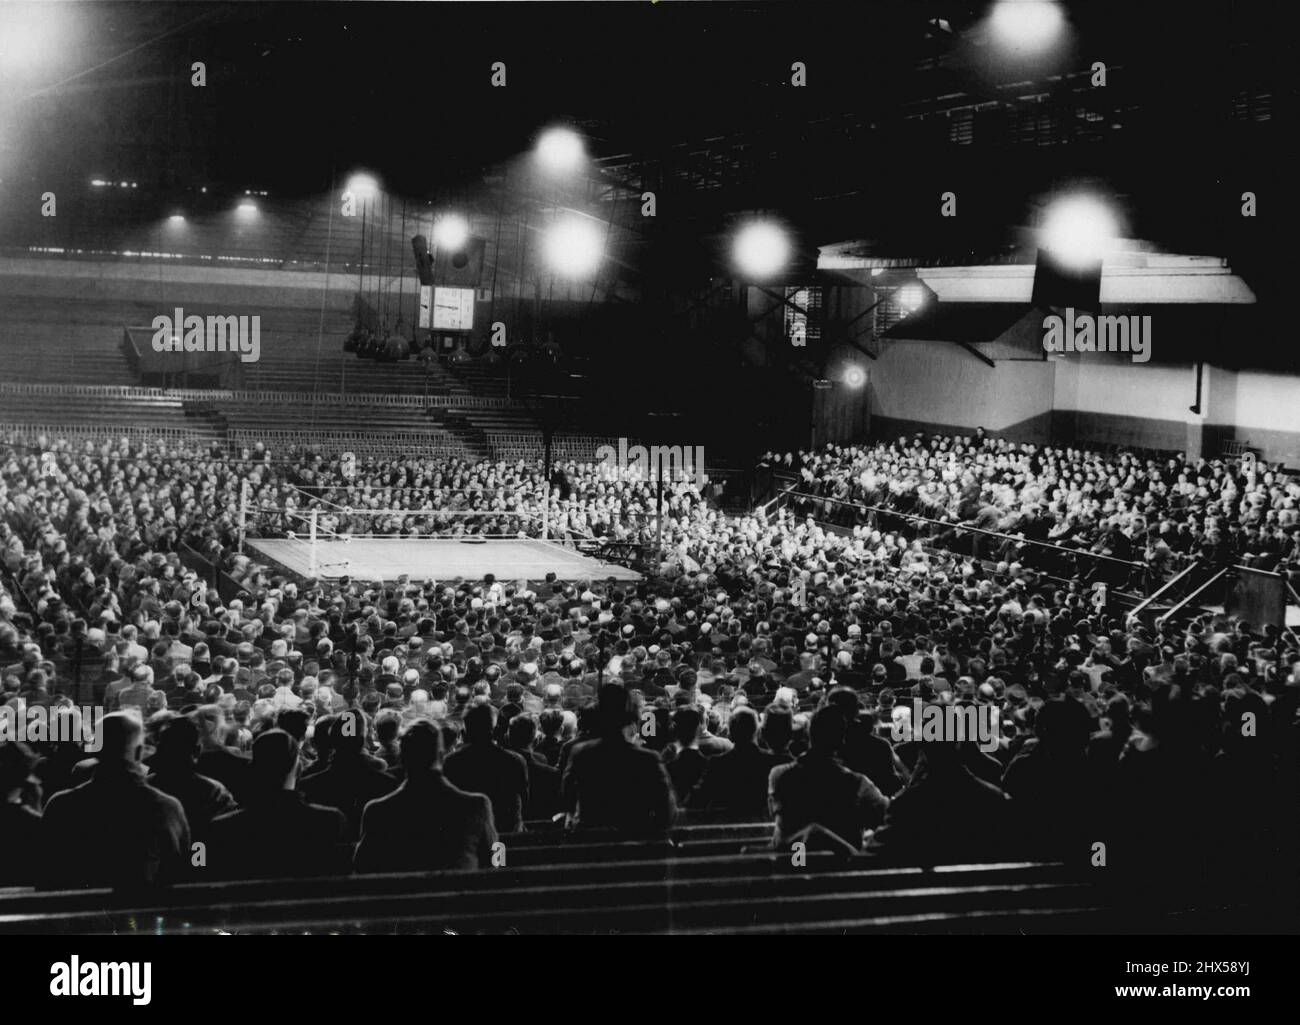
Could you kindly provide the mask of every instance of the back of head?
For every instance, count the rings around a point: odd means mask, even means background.
[[[793,736],[793,715],[789,708],[782,706],[769,706],[765,713],[762,732],[764,741],[769,748],[774,751],[783,751],[790,743]]]
[[[557,708],[543,709],[538,716],[538,726],[543,736],[551,737],[559,734],[564,724],[564,713]]]
[[[619,733],[632,722],[632,710],[628,693],[624,687],[618,684],[604,684],[597,694],[598,728],[600,733],[607,736]]]
[[[286,708],[281,710],[276,714],[275,723],[276,727],[287,732],[300,743],[305,739],[310,718],[306,712],[300,709],[292,708]]]
[[[507,736],[509,746],[515,750],[526,750],[531,747],[536,736],[536,723],[532,717],[521,712],[510,719]]]
[[[809,723],[809,745],[812,752],[827,755],[836,753],[843,744],[847,723],[844,713],[840,708],[834,705],[828,705],[816,711]]]
[[[851,688],[843,687],[836,687],[827,695],[826,702],[827,706],[832,706],[839,709],[847,721],[851,722],[857,717],[860,707],[858,696]]]
[[[179,716],[168,720],[159,733],[153,764],[156,769],[178,769],[193,768],[199,751],[200,738],[198,726],[188,717]]]
[[[397,709],[387,708],[379,711],[373,720],[376,739],[380,744],[388,744],[395,740],[400,730],[402,722],[402,715]]]
[[[750,707],[740,706],[733,710],[728,724],[730,740],[738,744],[749,744],[753,743],[757,735],[759,725],[758,716]]]
[[[192,714],[194,720],[199,729],[201,736],[219,742],[224,739],[222,735],[225,724],[224,714],[219,706],[214,704],[206,704],[196,709]]]
[[[265,731],[254,740],[252,747],[252,773],[263,791],[286,789],[295,776],[298,765],[299,743],[287,732],[278,728]]]
[[[400,759],[409,776],[427,772],[441,764],[443,748],[443,738],[441,730],[429,720],[414,720],[401,736],[400,745]]]
[[[1068,698],[1061,700],[1048,700],[1040,710],[1035,721],[1035,732],[1044,750],[1069,755],[1081,755],[1087,745],[1091,730],[1091,721],[1086,710],[1076,701]]]
[[[496,719],[495,709],[489,704],[477,704],[466,712],[463,719],[465,735],[468,742],[473,743],[486,743],[491,741]]]
[[[358,709],[350,709],[340,712],[331,729],[331,745],[337,755],[356,755],[361,753],[365,744],[367,724],[364,714]]]
[[[696,741],[699,734],[702,717],[698,708],[691,706],[684,706],[677,709],[673,714],[672,724],[674,740],[685,745],[690,745]]]
[[[116,712],[103,717],[98,724],[99,737],[102,745],[98,758],[101,764],[112,762],[137,762],[142,752],[143,740],[143,725],[137,717],[128,713]]]

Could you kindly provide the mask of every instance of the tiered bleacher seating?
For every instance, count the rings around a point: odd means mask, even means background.
[[[4,380],[10,382],[79,382],[99,384],[130,385],[137,382],[120,349],[120,328],[107,327],[122,313],[123,306],[79,301],[62,301],[57,304],[57,317],[53,316],[49,298],[6,295],[4,299],[5,315],[0,320],[0,363],[4,368]]]
[[[504,837],[500,866],[473,871],[185,884],[141,898],[98,890],[38,894],[27,888],[0,892],[0,932],[124,933],[145,925],[154,933],[388,932],[553,933],[939,932],[944,933],[1105,931],[1138,923],[1151,930],[1188,924],[1185,908],[1136,909],[1118,892],[1061,865],[1033,863],[884,867],[865,856],[846,858],[811,851],[802,860],[770,849],[770,823],[682,826],[663,842],[630,842],[599,835],[562,833],[539,823],[538,830]],[[1226,907],[1212,913],[1219,927],[1245,909]]]
[[[62,386],[38,383],[0,383],[0,421],[27,434],[38,428],[45,433],[84,436],[87,430],[97,437],[148,436],[197,439],[205,443],[220,440],[223,434],[212,418],[188,410],[182,397],[155,390],[105,385]]]

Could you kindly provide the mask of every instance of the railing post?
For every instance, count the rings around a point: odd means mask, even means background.
[[[317,542],[318,510],[312,508],[310,522],[309,575],[314,578],[317,573]]]

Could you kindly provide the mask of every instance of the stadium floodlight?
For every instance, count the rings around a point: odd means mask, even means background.
[[[846,369],[843,377],[844,383],[851,388],[859,388],[866,382],[866,373],[859,367],[855,366],[851,366]]]
[[[1103,202],[1093,196],[1077,195],[1056,200],[1048,209],[1040,234],[1040,244],[1064,266],[1076,269],[1086,268],[1100,263],[1113,247],[1118,231],[1115,216]]]
[[[580,136],[569,128],[550,128],[539,137],[536,147],[536,156],[539,163],[545,170],[553,174],[559,174],[577,169],[581,164],[585,155],[583,142]]]
[[[437,219],[434,224],[433,233],[434,240],[439,248],[449,251],[455,251],[463,247],[469,236],[469,225],[465,218],[456,214],[445,214]]]
[[[908,315],[920,308],[925,302],[926,295],[924,287],[916,282],[902,286],[897,290],[896,299],[897,304],[903,315]]]
[[[0,4],[0,70],[11,72],[32,71],[52,62],[67,44],[70,27],[61,5],[28,3],[30,4]]]
[[[996,39],[1007,49],[1026,54],[1039,53],[1049,48],[1061,32],[1064,22],[1064,15],[1055,0],[998,0],[990,14],[990,23]]]
[[[769,278],[783,269],[789,260],[791,247],[788,235],[778,224],[760,220],[745,226],[736,235],[733,252],[734,260],[739,270],[747,277],[758,279]]]
[[[594,271],[599,264],[604,248],[601,230],[594,221],[578,216],[572,216],[556,222],[547,230],[544,239],[544,253],[546,261],[555,272],[566,277],[584,277]]]
[[[373,176],[363,173],[352,174],[347,183],[346,190],[359,199],[365,200],[373,197],[379,192],[379,186],[377,181]]]

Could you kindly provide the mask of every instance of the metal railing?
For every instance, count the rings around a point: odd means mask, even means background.
[[[1047,550],[1071,557],[1084,557],[1131,569],[1147,569],[1147,564],[1139,561],[1122,559],[1077,548],[1072,548],[1051,542],[1035,540],[950,521],[936,519],[887,507],[874,506],[798,490],[799,480],[785,475],[773,474],[776,480],[793,480],[795,487],[788,488],[780,497],[792,496],[814,502],[829,503],[881,516],[893,517],[911,522],[924,523],[958,535],[969,534],[993,538],[1018,545],[1028,545],[1043,550]]]
[[[1156,618],[1155,625],[1159,627],[1176,618],[1201,595],[1208,589],[1214,586],[1228,574],[1235,571],[1237,567],[1231,566],[1224,566],[1178,602],[1164,614]]]
[[[5,421],[0,423],[0,435],[14,436],[26,440],[32,440],[41,435],[69,441],[116,441],[122,439],[145,441],[164,441],[206,446],[212,443],[214,435],[189,428],[176,428],[156,426],[138,427],[127,425],[57,425],[53,424]]]
[[[1144,616],[1148,616],[1163,602],[1168,601],[1171,596],[1176,593],[1188,583],[1188,578],[1197,571],[1203,568],[1203,564],[1198,560],[1176,574],[1144,599],[1129,612],[1130,619],[1141,621]]]

